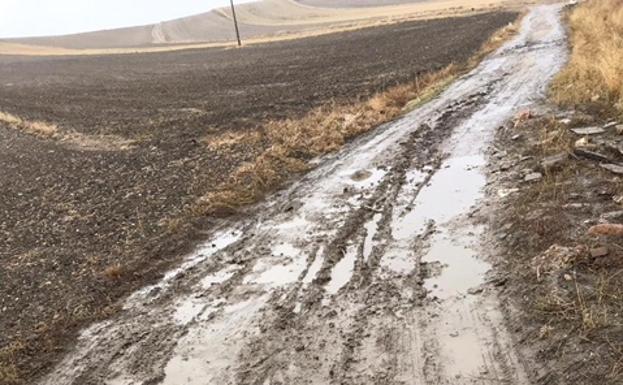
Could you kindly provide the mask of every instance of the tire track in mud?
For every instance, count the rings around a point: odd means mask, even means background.
[[[250,211],[246,219],[224,225],[178,269],[167,274],[161,282],[131,295],[119,317],[84,330],[77,346],[41,384],[173,384],[488,384],[493,383],[526,384],[530,381],[505,329],[495,294],[482,285],[489,266],[480,256],[486,256],[486,226],[476,224],[470,215],[482,196],[484,151],[495,130],[520,110],[542,98],[545,85],[565,60],[564,33],[559,21],[561,5],[536,7],[525,17],[520,35],[431,102],[347,146],[337,154],[322,159],[317,169],[288,189]]]

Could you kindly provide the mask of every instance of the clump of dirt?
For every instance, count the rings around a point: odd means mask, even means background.
[[[500,270],[507,280],[503,295],[507,305],[508,320],[517,333],[517,339],[526,350],[534,352],[534,379],[537,384],[561,383],[578,384],[621,384],[623,376],[623,236],[598,236],[588,230],[595,224],[623,224],[623,185],[620,175],[603,167],[623,163],[623,152],[619,150],[623,137],[617,123],[574,111],[523,113],[515,122],[500,128],[492,155],[490,195],[498,200],[492,227],[498,229],[496,235],[503,256]]]

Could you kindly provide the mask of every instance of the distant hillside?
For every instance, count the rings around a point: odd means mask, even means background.
[[[449,12],[454,14],[477,7],[483,9],[502,4],[508,0],[297,0],[263,0],[255,2],[242,4],[236,7],[242,38],[247,39],[319,30],[340,25],[351,26],[364,20],[386,19],[414,15],[421,17],[433,16]],[[0,41],[11,44],[69,49],[99,49],[153,47],[162,45],[229,42],[235,40],[230,7],[225,7],[196,15],[149,25],[59,36],[6,39]]]

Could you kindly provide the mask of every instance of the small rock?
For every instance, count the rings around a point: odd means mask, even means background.
[[[623,174],[623,165],[614,164],[610,163],[611,164],[601,164],[600,166],[603,168],[616,174]]]
[[[510,195],[519,191],[519,189],[517,188],[510,188],[506,189],[499,189],[497,192],[498,197],[503,198],[504,198]]]
[[[583,203],[569,203],[563,205],[562,208],[567,209],[579,209],[590,206],[589,204]]]
[[[538,181],[542,179],[542,174],[538,172],[534,172],[529,174],[524,177],[524,181],[529,182],[533,182]]]
[[[582,137],[575,142],[574,147],[577,148],[591,148],[595,147],[595,145],[591,143],[588,137]]]
[[[619,211],[614,211],[602,214],[600,218],[603,221],[607,223],[619,223],[623,222],[623,210],[617,210]]]
[[[589,127],[576,128],[570,130],[577,135],[592,135],[601,134],[605,132],[605,131],[602,127],[596,126],[591,126]]]
[[[620,124],[616,121],[612,121],[608,123],[603,126],[604,129],[608,129],[609,128],[618,126]]]
[[[576,148],[573,153],[577,156],[600,162],[606,162],[610,163],[612,161],[608,157],[604,155],[597,152],[587,150],[578,148]]]
[[[471,295],[477,295],[482,293],[483,292],[483,288],[481,287],[476,287],[468,289],[467,293]]]
[[[514,141],[515,141],[521,138],[521,134],[517,134],[515,135],[514,135],[510,138]]]
[[[619,124],[615,126],[615,129],[618,134],[623,134],[623,124]]]
[[[459,336],[459,334],[456,330],[455,332],[453,332],[449,334],[451,338],[452,337],[455,338]]]
[[[566,281],[570,281],[572,280],[572,276],[569,274],[564,274],[563,277]]]
[[[618,204],[619,204],[623,203],[623,195],[618,195],[613,197],[612,196],[613,201]]]
[[[604,257],[604,256],[608,255],[609,251],[606,247],[602,246],[603,247],[599,247],[591,249],[590,252],[591,256],[594,258]]]
[[[569,118],[563,118],[559,120],[559,124],[560,123],[564,125],[568,125],[573,121]]]
[[[555,155],[544,158],[541,162],[541,167],[546,171],[552,170],[561,166],[568,158],[568,154],[566,153],[560,153]]]

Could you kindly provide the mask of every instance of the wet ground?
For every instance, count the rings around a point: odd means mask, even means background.
[[[41,374],[74,340],[76,330],[96,319],[106,318],[116,311],[118,299],[156,279],[209,235],[219,219],[194,216],[189,208],[200,197],[217,189],[241,163],[255,160],[268,143],[237,143],[224,149],[212,148],[212,139],[228,134],[239,135],[264,128],[267,122],[301,118],[318,106],[347,105],[368,99],[375,93],[456,62],[463,63],[475,54],[492,33],[516,18],[515,13],[492,13],[473,17],[409,23],[236,49],[191,50],[165,53],[108,56],[36,58],[0,56],[0,111],[58,126],[59,131],[73,137],[97,139],[104,137],[133,142],[128,148],[87,148],[74,141],[52,140],[29,135],[0,124],[0,312],[0,363],[16,367],[21,378]]]
[[[506,328],[492,281],[486,276],[495,257],[488,247],[490,228],[471,214],[484,205],[486,150],[497,129],[520,111],[542,100],[548,82],[565,61],[565,34],[561,24],[560,5],[536,7],[525,18],[518,36],[431,102],[345,147],[341,152],[320,160],[319,167],[288,189],[249,211],[246,218],[221,225],[179,268],[168,273],[162,280],[131,295],[119,316],[85,329],[74,348],[41,384],[294,384],[529,384],[532,377]]]

